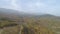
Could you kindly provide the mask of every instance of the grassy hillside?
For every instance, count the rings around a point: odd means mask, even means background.
[[[2,9],[2,10],[0,10],[0,34],[60,34],[59,32],[60,32],[60,28],[59,27],[60,27],[60,17],[55,16],[47,14],[46,15],[34,15],[33,16],[31,15],[29,16],[29,15],[23,15],[16,12],[14,13],[14,10],[13,10],[13,13],[12,13],[12,10],[6,10],[5,8],[4,10]],[[7,13],[4,13],[4,11],[7,11]],[[9,14],[8,11],[11,11]],[[3,12],[2,11],[3,10]],[[1,12],[2,12],[2,13]],[[8,13],[8,14],[7,13]],[[12,14],[11,14],[12,13]]]
[[[37,19],[37,20],[34,18],[29,18],[31,17],[27,18],[29,17],[26,18],[22,19],[24,18],[13,20],[5,18],[1,18],[0,21],[1,19],[0,23],[0,27],[3,31],[2,30],[1,34],[54,34],[54,33],[51,28],[46,27],[44,23],[45,23],[45,21],[41,19]],[[19,20],[19,21],[18,22],[18,20]],[[47,23],[46,22],[46,24],[47,24]]]

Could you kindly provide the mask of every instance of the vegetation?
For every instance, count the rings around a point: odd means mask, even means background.
[[[19,19],[16,19],[16,20],[10,20],[11,19],[1,18],[1,20],[0,20],[0,28],[2,28],[4,30],[1,32],[1,34],[54,34],[54,33],[51,28],[46,27],[42,22],[46,22],[46,20],[45,21],[43,20],[42,19],[40,20],[40,19],[38,19],[37,20],[35,18],[24,18],[24,19],[21,18],[21,20],[19,21],[19,23],[17,23],[18,22],[17,20]],[[22,22],[22,23],[21,23]],[[20,24],[19,23],[20,23]],[[46,23],[47,24],[47,23]]]

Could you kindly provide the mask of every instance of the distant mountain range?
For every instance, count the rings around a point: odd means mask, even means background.
[[[0,16],[6,15],[9,16],[15,16],[13,15],[18,16],[28,16],[39,17],[56,17],[56,16],[48,14],[42,14],[42,13],[38,15],[36,13],[35,15],[33,14],[26,13],[22,11],[19,11],[10,9],[0,8]]]

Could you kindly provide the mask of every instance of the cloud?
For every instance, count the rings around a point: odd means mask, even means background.
[[[26,12],[33,13],[44,12],[43,9],[46,9],[47,5],[41,2],[37,1],[35,2],[30,2],[25,5],[27,6],[23,5],[26,7],[23,8]],[[24,8],[25,8],[26,9],[24,9]]]
[[[18,0],[2,0],[2,4],[1,2],[2,6],[0,6],[0,7],[9,9],[20,10],[21,8],[22,7],[18,4]]]
[[[11,0],[4,0],[2,1],[7,1],[7,2]]]
[[[11,0],[11,4],[9,5],[13,8],[11,9],[21,10],[21,3],[18,3],[18,0]]]
[[[9,9],[22,10],[22,11],[24,10],[24,11],[37,11],[37,10],[40,10],[41,8],[45,8],[47,6],[44,3],[40,2],[40,0],[31,0],[31,1],[26,1],[26,3],[24,3],[23,1],[20,0],[2,0],[6,2],[8,2],[6,3],[7,5],[6,6],[2,6],[6,8],[9,8]],[[21,5],[21,4],[23,4]],[[32,1],[33,1],[33,2]],[[22,2],[22,3],[21,3]],[[8,4],[7,3],[8,3]]]
[[[0,0],[0,7],[11,9],[13,9],[23,11],[29,13],[39,13],[40,12],[52,14],[55,14],[58,13],[56,14],[60,13],[59,10],[60,12],[59,8],[60,10],[60,3],[59,5],[60,1],[59,3],[60,0]]]
[[[18,7],[17,2],[16,4],[17,0],[11,0],[11,4],[12,8],[17,9]]]

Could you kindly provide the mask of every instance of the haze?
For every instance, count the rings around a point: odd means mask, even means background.
[[[17,10],[29,13],[34,13],[38,14],[43,13],[55,15],[60,16],[60,0],[0,0],[0,8],[4,8]]]

